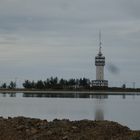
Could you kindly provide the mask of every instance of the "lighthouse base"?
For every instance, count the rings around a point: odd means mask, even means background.
[[[93,80],[92,82],[92,86],[95,87],[108,87],[108,81],[106,80]]]

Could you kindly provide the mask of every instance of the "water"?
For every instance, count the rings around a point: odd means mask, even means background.
[[[80,120],[84,119],[97,120],[109,120],[118,122],[123,125],[125,125],[134,130],[140,130],[140,120],[139,122],[140,114],[140,96],[138,95],[103,95],[97,96],[99,95],[81,94],[75,94],[77,93],[71,94],[59,94],[44,94],[38,93],[40,94],[19,93],[13,94],[15,93],[1,93],[0,96],[0,116],[6,117],[11,116],[9,117],[21,116],[37,118],[46,119],[50,121],[56,118],[61,119]]]

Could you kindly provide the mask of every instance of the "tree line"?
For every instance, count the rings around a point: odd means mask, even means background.
[[[5,89],[15,89],[16,87],[16,82],[12,81],[8,84],[6,83],[5,82],[1,84],[0,88]]]
[[[72,78],[67,80],[62,78],[60,79],[59,79],[56,77],[49,77],[51,78],[47,78],[44,82],[43,80],[39,80],[35,82],[36,81],[25,80],[23,84],[23,87],[26,89],[72,89],[85,88],[89,88],[90,86],[91,81],[89,79],[85,78],[76,79]]]
[[[64,90],[76,90],[74,89],[80,90],[84,89],[91,90],[100,90],[117,91],[139,91],[140,93],[140,88],[134,88],[136,89],[130,88],[126,88],[126,85],[124,84],[123,83],[122,87],[97,87],[92,85],[92,80],[91,80],[87,78],[81,78],[77,79],[71,78],[67,80],[68,79],[62,79],[64,78],[59,79],[58,77],[51,77],[44,80],[36,80],[38,81],[30,80],[25,80],[22,84],[23,88],[26,89],[32,89],[30,90],[37,89],[43,90],[47,89],[46,90],[56,89]],[[9,84],[5,83],[1,83],[0,86],[1,89],[16,89],[17,87],[16,81],[11,81]]]

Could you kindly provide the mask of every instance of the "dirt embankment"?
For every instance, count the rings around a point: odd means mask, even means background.
[[[1,117],[0,120],[0,140],[140,140],[140,131],[132,131],[127,127],[121,125],[117,123],[108,121],[93,121],[85,120],[79,121],[59,120],[55,120],[51,122],[46,121],[48,120],[43,120],[20,117],[12,118],[5,119]]]

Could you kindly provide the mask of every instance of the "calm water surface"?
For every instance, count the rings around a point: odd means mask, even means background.
[[[52,120],[56,118],[61,119],[68,118],[66,119],[75,120],[89,119],[92,120],[108,120],[115,121],[127,126],[132,129],[135,130],[135,129],[140,130],[140,96],[136,95],[99,95],[101,96],[93,95],[88,95],[88,96],[84,94],[81,95],[77,94],[63,94],[61,97],[60,94],[56,94],[51,96],[50,94],[38,94],[18,93],[14,94],[6,93],[0,93],[0,116],[6,117],[10,116],[12,117],[17,116],[21,116],[37,118],[46,119],[51,121]]]

